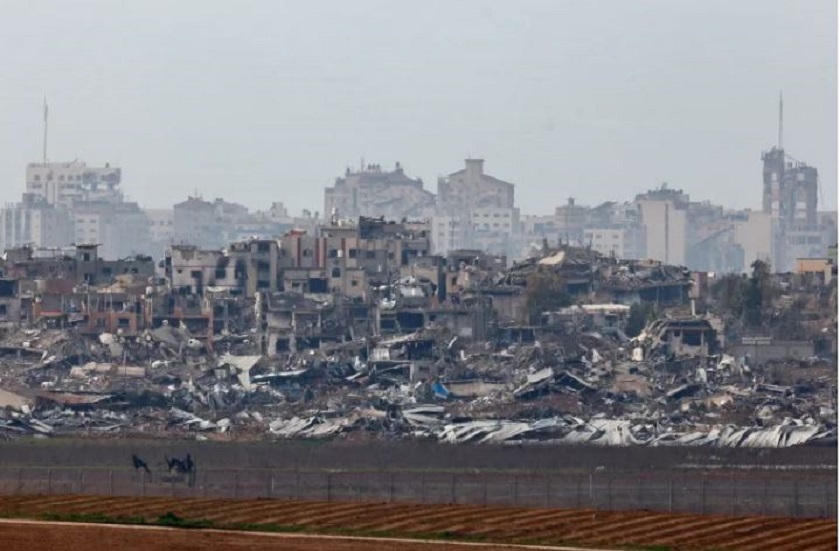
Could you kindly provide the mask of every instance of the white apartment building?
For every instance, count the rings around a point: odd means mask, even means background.
[[[87,201],[121,202],[123,197],[120,190],[121,176],[121,169],[113,167],[106,163],[105,167],[89,167],[84,162],[74,161],[70,162],[31,163],[26,166],[26,193],[39,197],[49,204],[70,207],[76,202]]]

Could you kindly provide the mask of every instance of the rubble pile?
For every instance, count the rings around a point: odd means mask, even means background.
[[[269,358],[258,354],[234,354],[228,350],[248,351],[248,335],[228,339],[237,345],[211,352],[184,327],[163,327],[132,338],[107,333],[90,340],[59,330],[17,330],[5,332],[0,343],[3,392],[0,396],[0,436],[97,435],[103,437],[133,434],[206,438],[425,438],[447,443],[555,442],[606,445],[770,447],[836,443],[835,368],[821,361],[750,366],[748,359],[729,356],[683,354],[668,336],[668,331],[709,330],[708,325],[697,321],[657,320],[634,340],[591,332],[561,336],[552,341],[466,343],[444,329],[429,329],[410,334],[358,340]],[[783,368],[795,372],[788,384],[778,384],[778,371]]]
[[[562,245],[507,267],[507,259],[472,250],[453,251],[445,258],[429,254],[428,233],[411,223],[362,218],[357,225],[331,225],[315,236],[293,230],[279,239],[249,239],[218,251],[184,245],[171,247],[160,266],[147,257],[108,262],[98,258],[95,245],[43,259],[30,249],[8,251],[0,261],[0,437],[57,436],[259,439],[271,438],[424,439],[446,443],[508,443],[549,442],[652,446],[782,446],[837,443],[836,277],[821,281],[773,279],[759,270],[748,280],[732,275],[719,279],[716,299],[710,291],[710,275],[652,261],[610,259],[585,248]]]

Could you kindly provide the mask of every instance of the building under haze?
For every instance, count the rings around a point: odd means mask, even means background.
[[[817,169],[788,155],[780,145],[762,154],[763,170],[763,186],[762,203],[763,211],[772,221],[772,230],[768,239],[772,244],[771,263],[776,271],[792,271],[798,258],[816,258],[825,256],[828,246],[836,244],[836,224],[818,214],[819,178]]]
[[[665,183],[658,189],[649,191],[636,197],[635,202],[639,210],[640,221],[644,228],[646,257],[670,264],[685,265],[687,244],[689,196],[680,190],[671,189]]]
[[[41,197],[25,193],[20,203],[7,205],[0,209],[0,252],[13,248],[29,245],[41,248],[53,248],[67,246],[73,242],[73,226],[70,212],[67,208],[49,204]]]
[[[120,168],[112,168],[108,163],[103,167],[89,167],[82,161],[67,162],[31,163],[26,168],[26,192],[42,199],[49,204],[71,208],[78,201],[94,201],[117,202],[123,201],[120,187],[122,174]]]
[[[435,205],[435,197],[433,193],[424,189],[422,180],[410,178],[405,173],[399,162],[392,171],[383,170],[381,165],[369,164],[362,167],[356,172],[347,167],[344,177],[336,178],[334,186],[325,188],[324,197],[324,214],[327,218],[335,211],[341,218],[356,218],[360,216],[375,217],[383,216],[388,220],[419,219],[431,216]]]
[[[437,212],[432,221],[432,237],[435,250],[440,254],[445,254],[451,250],[462,248],[478,248],[510,256],[516,246],[516,240],[521,233],[520,213],[514,202],[515,185],[486,174],[483,159],[465,159],[465,168],[438,179]]]

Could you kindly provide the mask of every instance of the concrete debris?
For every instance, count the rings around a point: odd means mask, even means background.
[[[441,262],[420,254],[407,254],[388,270],[377,269],[388,254],[322,250],[334,262],[352,257],[352,265],[331,278],[313,268],[289,269],[264,292],[245,283],[234,293],[225,285],[159,285],[152,280],[137,282],[137,295],[112,292],[105,303],[88,298],[94,293],[45,294],[26,321],[0,324],[0,437],[94,435],[104,438],[136,434],[209,439],[254,439],[267,438],[424,439],[445,443],[521,444],[539,442],[617,446],[779,447],[835,444],[837,435],[837,366],[830,340],[837,333],[821,320],[813,329],[827,348],[743,333],[737,323],[723,320],[707,302],[688,306],[695,275],[682,268],[646,261],[619,261],[567,246],[506,268],[475,251]],[[260,242],[224,253],[213,252],[213,276],[249,270],[252,264],[268,271],[274,265],[261,256],[249,264],[232,253],[276,249],[277,242]],[[542,311],[541,302],[527,299],[539,275],[562,288],[563,306]],[[202,251],[178,249],[173,262],[185,262]],[[330,287],[340,280],[350,286],[342,295]],[[361,275],[369,258],[372,274]]]

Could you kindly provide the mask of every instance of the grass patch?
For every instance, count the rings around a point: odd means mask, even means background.
[[[61,513],[47,512],[40,516],[41,519],[49,521],[66,522],[91,523],[102,524],[117,524],[140,525],[149,524],[145,518],[138,516],[112,516],[100,513]]]
[[[170,511],[153,520],[149,520],[141,516],[115,516],[99,513],[55,513],[49,512],[40,516],[41,519],[49,521],[69,522],[103,524],[134,525],[156,526],[189,529],[202,529],[217,528],[216,523],[206,519],[185,519]]]

